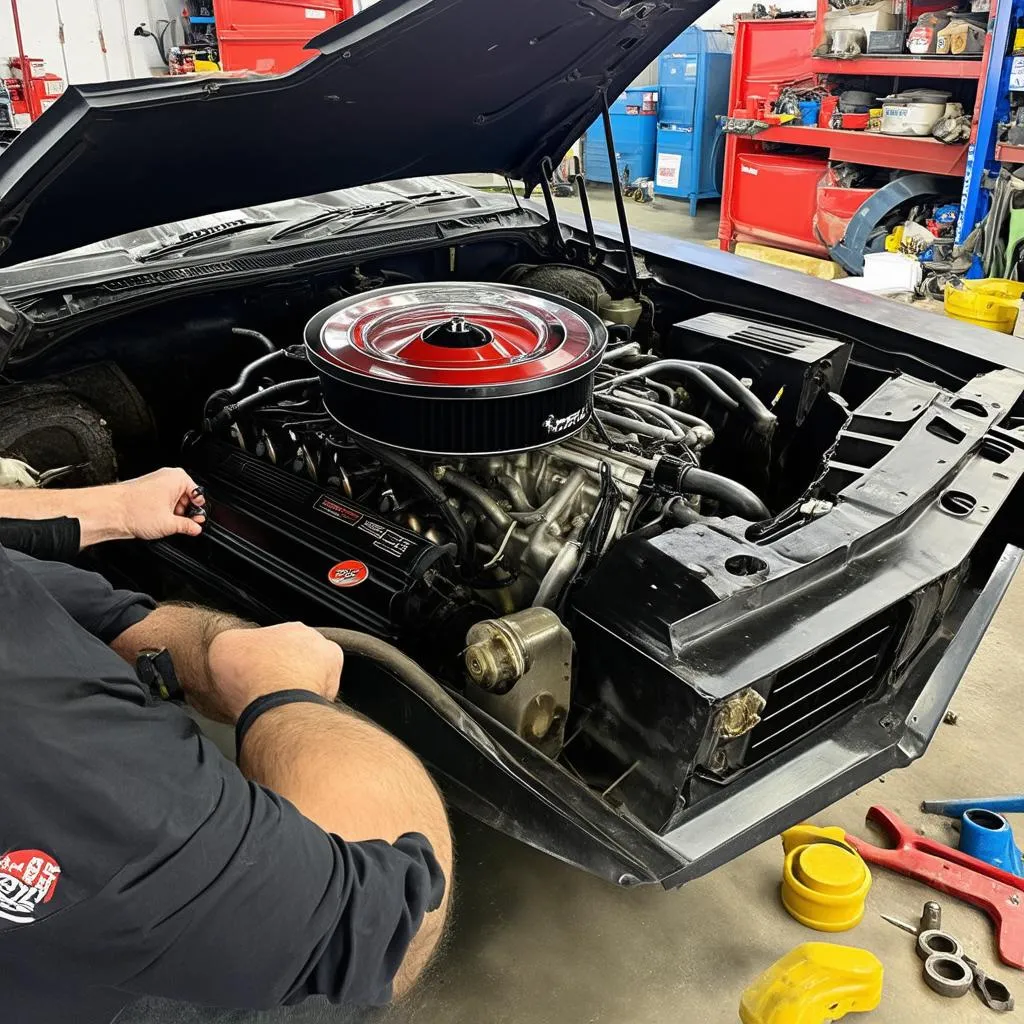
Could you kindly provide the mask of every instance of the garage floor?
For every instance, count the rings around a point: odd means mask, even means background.
[[[739,995],[748,982],[796,944],[822,938],[788,918],[777,900],[782,845],[775,839],[710,875],[671,893],[650,889],[622,891],[459,817],[455,822],[459,858],[456,914],[447,949],[422,987],[400,1006],[356,1016],[319,1004],[265,1014],[217,1013],[152,1002],[127,1010],[117,1024],[308,1024],[356,1020],[393,1024],[736,1024]],[[957,726],[942,725],[926,758],[855,793],[814,819],[865,835],[864,812],[873,803],[882,802],[935,838],[956,842],[945,819],[923,817],[916,808],[923,798],[1024,792],[1024,685],[1024,578],[1017,579],[952,705],[960,717]],[[937,896],[926,887],[877,870],[865,922],[836,940],[872,950],[886,966],[883,1006],[872,1015],[849,1020],[900,1022],[926,1018],[936,1024],[991,1021],[992,1017],[972,993],[960,1001],[944,1000],[924,988],[911,937],[880,920],[880,911],[915,921],[924,900]],[[981,914],[949,898],[938,897],[944,906],[944,924],[984,966],[1024,1000],[1024,973],[998,967],[990,925]],[[713,237],[716,226],[715,204],[707,204],[694,224],[683,208],[630,210],[636,224],[691,238]],[[597,197],[594,203],[597,218],[615,219],[610,201]],[[1015,823],[1024,842],[1023,815]]]

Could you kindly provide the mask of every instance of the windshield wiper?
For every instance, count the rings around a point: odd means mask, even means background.
[[[267,242],[272,242],[316,228],[336,220],[351,217],[371,211],[376,212],[393,206],[402,204],[403,200],[394,200],[382,204],[367,206],[340,208],[328,208],[310,216],[288,224],[268,236]]]
[[[286,225],[268,237],[267,241],[271,242],[319,228],[336,221],[345,221],[341,228],[344,233],[361,225],[417,208],[461,198],[458,193],[433,191],[399,197],[376,204],[323,210],[299,221]]]
[[[165,244],[156,249],[136,257],[136,262],[143,263],[157,260],[167,255],[186,251],[209,241],[259,228],[265,228],[281,223],[280,219],[258,221],[246,220],[231,221],[182,233],[173,241]]]

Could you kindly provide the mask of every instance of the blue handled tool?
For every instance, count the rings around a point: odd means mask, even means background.
[[[1015,796],[946,800],[924,801],[921,806],[922,812],[957,818],[961,818],[965,811],[972,809],[979,809],[991,811],[997,813],[1024,813],[1024,795]]]

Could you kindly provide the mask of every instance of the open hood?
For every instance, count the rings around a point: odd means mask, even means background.
[[[410,176],[493,171],[536,185],[545,156],[557,162],[600,112],[602,92],[616,98],[661,51],[713,3],[707,0],[381,0],[374,6],[311,41],[309,48],[320,52],[300,68],[278,77],[150,79],[73,87],[0,157],[0,266],[33,259],[156,224],[368,183]]]

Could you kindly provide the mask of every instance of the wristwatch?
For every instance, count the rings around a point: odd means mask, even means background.
[[[150,691],[155,698],[170,702],[185,703],[185,693],[178,680],[170,653],[165,649],[141,650],[136,661],[136,672],[140,680]]]

